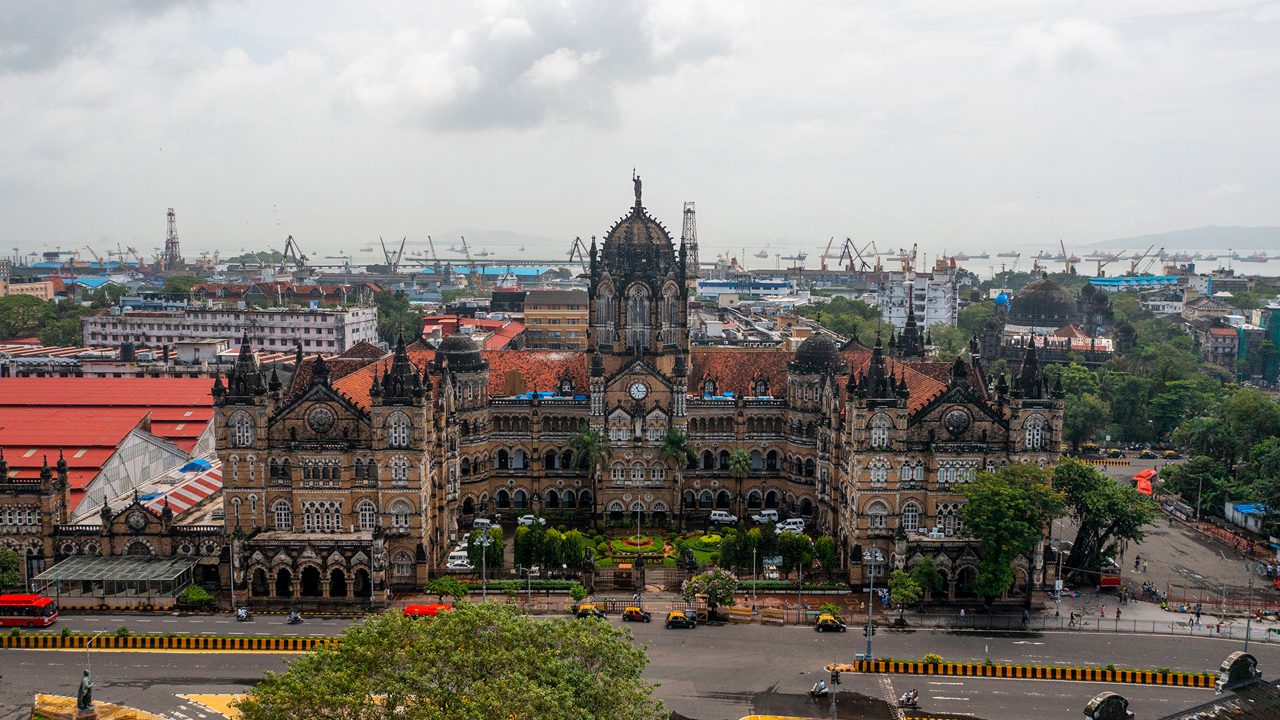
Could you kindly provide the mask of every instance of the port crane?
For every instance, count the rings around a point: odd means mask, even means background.
[[[292,259],[295,269],[300,270],[307,267],[306,263],[309,259],[301,250],[299,246],[292,236],[292,235],[287,236],[285,245],[283,250],[278,272],[282,274],[287,272],[286,264]]]
[[[1126,252],[1123,250],[1118,253],[1102,257],[1095,260],[1096,264],[1096,277],[1104,277],[1104,273],[1103,268],[1117,260]]]
[[[1064,241],[1060,238],[1059,242],[1062,253],[1064,264],[1064,273],[1069,274],[1073,272],[1072,258],[1066,249]]]
[[[1158,254],[1153,254],[1154,242],[1142,253],[1131,258],[1130,268],[1128,274],[1130,276],[1135,276],[1143,274],[1142,265],[1149,257],[1153,263]]]
[[[379,238],[384,256],[385,263],[389,268],[392,273],[398,272],[403,256],[405,243],[407,239],[407,235],[403,237],[399,249],[391,253],[381,235]]]

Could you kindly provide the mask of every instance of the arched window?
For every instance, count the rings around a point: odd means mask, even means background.
[[[253,420],[249,414],[242,411],[233,415],[228,424],[229,428],[229,440],[232,447],[249,447],[253,445],[255,433]]]
[[[652,466],[650,473],[651,479],[656,482],[665,482],[665,466],[659,464]]]
[[[713,498],[712,493],[708,490],[703,490],[699,496],[698,503],[699,501],[699,508],[704,509],[711,509],[713,502]]]
[[[778,460],[779,456],[776,450],[770,450],[765,457],[765,469],[768,471],[776,471],[778,468]]]
[[[901,524],[904,531],[909,532],[914,532],[919,528],[920,514],[920,507],[915,501],[909,501],[904,504],[902,511]]]
[[[888,476],[891,468],[887,460],[883,458],[875,458],[869,465],[870,481],[873,486],[884,486],[887,482]]]
[[[401,499],[397,499],[391,503],[390,508],[393,527],[398,528],[405,529],[410,528],[413,511],[413,507],[407,500]]]
[[[612,344],[616,318],[616,309],[614,291],[612,286],[606,283],[600,286],[597,297],[598,322],[597,329],[597,344],[604,346]]]
[[[1037,415],[1033,415],[1025,422],[1025,448],[1028,450],[1041,450],[1045,448],[1046,442],[1046,430],[1047,424],[1043,416]]]
[[[870,425],[870,443],[873,448],[886,449],[889,447],[890,437],[890,431],[892,427],[892,423],[889,417],[884,414],[878,414],[872,418]]]
[[[545,497],[544,504],[546,508],[559,508],[560,505],[558,492],[554,489],[548,489],[545,493]]]
[[[877,500],[870,503],[867,507],[867,516],[870,530],[882,530],[886,528],[887,524],[887,517],[889,510],[888,506],[882,501]]]
[[[391,479],[395,482],[407,482],[409,478],[409,464],[406,458],[400,457],[395,457],[390,461],[391,475]]]
[[[764,463],[763,458],[759,450],[752,450],[750,454],[750,464],[752,470],[760,470],[764,468]]]
[[[411,421],[402,413],[396,412],[387,418],[386,427],[388,448],[405,448],[409,447],[411,435]]]
[[[292,522],[292,509],[290,503],[283,499],[279,499],[273,504],[272,508],[274,516],[274,526],[276,530],[290,531],[293,529]]]
[[[626,477],[626,467],[621,464],[616,464],[611,467],[610,472],[611,480],[615,483],[621,483],[625,481]]]
[[[495,494],[495,499],[497,508],[504,509],[509,509],[511,505],[510,493],[505,489],[499,489]]]
[[[376,464],[373,460],[370,460],[366,463],[365,468],[366,478],[370,481],[378,481],[378,468]]]
[[[353,464],[353,478],[359,480],[364,479],[365,473],[364,461],[360,459],[356,459]]]
[[[392,559],[392,574],[398,578],[411,578],[414,573],[414,561],[412,555],[404,551],[400,551],[395,554]]]
[[[812,458],[807,458],[803,464],[803,473],[805,477],[814,477],[816,468],[816,464]]]
[[[511,463],[512,469],[525,469],[526,465],[526,455],[524,449],[516,449],[512,455],[512,461]]]
[[[639,484],[643,483],[645,476],[645,469],[641,464],[637,463],[631,467],[631,480],[633,484]]]
[[[513,506],[517,509],[523,509],[528,507],[528,493],[523,489],[516,489],[513,494]]]
[[[555,450],[547,450],[544,456],[544,469],[550,470],[553,469],[557,469],[557,454]]]
[[[768,382],[763,378],[758,378],[754,384],[754,395],[758,397],[765,397],[769,396]]]
[[[710,450],[704,450],[701,454],[701,464],[700,462],[701,469],[709,470],[714,468],[714,457]]]
[[[650,298],[648,290],[644,286],[636,285],[627,290],[627,348],[649,349],[650,304]]]
[[[374,530],[377,526],[377,509],[375,505],[372,501],[366,499],[361,501],[357,506],[357,513],[360,530]]]
[[[569,489],[564,491],[563,498],[563,506],[567,509],[576,509],[577,505],[577,497],[574,490]]]
[[[728,450],[721,450],[718,457],[718,469],[725,470],[729,469],[730,454]]]
[[[496,469],[501,470],[509,469],[510,465],[510,456],[507,450],[503,449],[499,449],[496,455]]]
[[[680,323],[680,306],[679,291],[674,287],[667,287],[663,292],[661,312],[662,330],[662,341],[665,346],[673,346],[677,344],[678,334],[678,327]]]

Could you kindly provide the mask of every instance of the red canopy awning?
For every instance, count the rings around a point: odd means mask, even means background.
[[[1158,473],[1155,469],[1145,469],[1134,475],[1133,478],[1135,481],[1150,480],[1154,478]]]

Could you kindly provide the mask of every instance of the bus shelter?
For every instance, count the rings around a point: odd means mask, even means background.
[[[35,577],[36,591],[48,597],[56,597],[61,607],[94,606],[99,605],[124,606],[141,604],[154,605],[173,605],[178,595],[193,581],[197,557],[164,558],[124,556],[103,557],[88,556],[77,556],[66,559]]]

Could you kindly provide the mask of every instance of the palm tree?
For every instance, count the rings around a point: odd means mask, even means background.
[[[575,468],[579,469],[588,468],[589,479],[592,490],[592,523],[596,521],[599,490],[597,479],[599,469],[609,455],[610,450],[605,439],[599,431],[588,428],[585,424],[581,426],[578,434],[570,438],[569,445],[574,454]]]
[[[678,428],[672,427],[666,431],[659,453],[659,458],[673,467],[675,480],[675,496],[680,505],[680,528],[684,529],[683,484],[683,478],[682,471],[686,464],[694,459],[695,455],[693,449],[689,446],[686,434]]]
[[[743,508],[743,481],[750,476],[752,467],[751,457],[747,451],[739,448],[732,451],[729,458],[729,475],[737,480],[738,515],[741,520]]]

